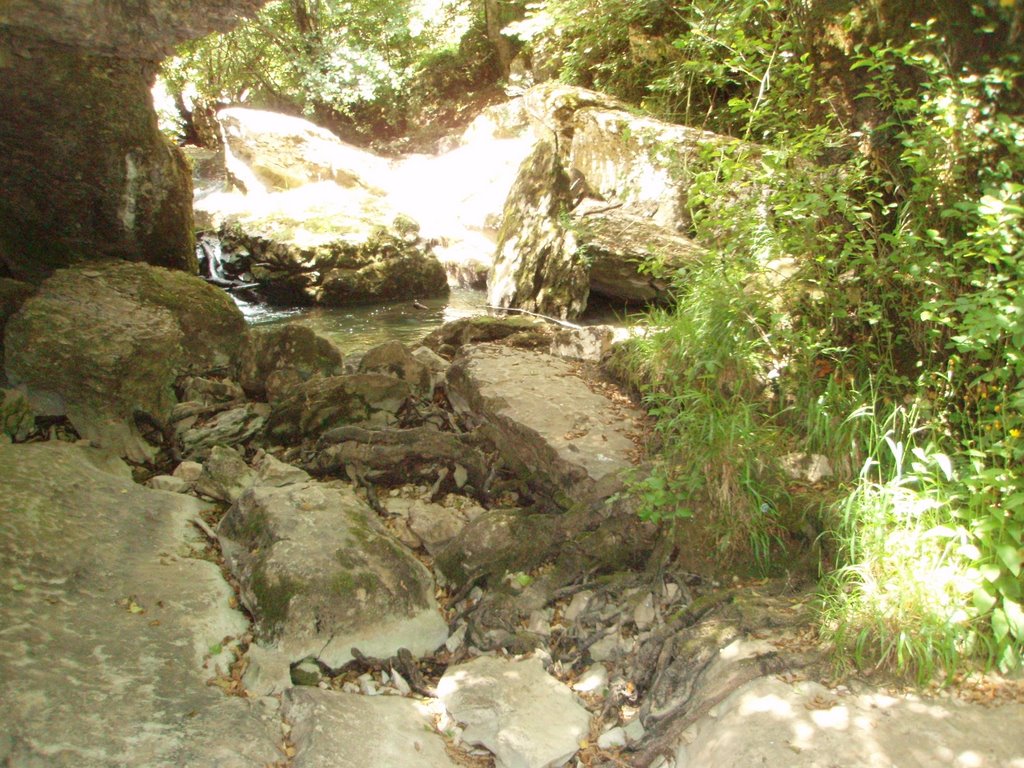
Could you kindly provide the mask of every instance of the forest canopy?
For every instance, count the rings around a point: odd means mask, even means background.
[[[663,449],[650,476],[634,481],[643,515],[683,538],[688,525],[703,525],[724,561],[769,574],[784,568],[782,554],[801,536],[817,543],[822,575],[821,628],[846,662],[896,668],[924,678],[955,671],[969,659],[1007,669],[1019,667],[1024,643],[1024,39],[1022,0],[916,2],[820,0],[542,0],[530,3],[460,0],[431,6],[404,0],[290,0],[270,3],[255,20],[232,33],[189,44],[163,70],[171,92],[200,106],[237,102],[304,114],[349,136],[394,136],[450,113],[440,107],[494,90],[513,69],[529,81],[557,79],[610,93],[655,116],[747,140],[704,156],[687,197],[695,237],[714,254],[703,266],[675,275],[677,304],[648,318],[661,331],[632,346],[626,366],[655,418]],[[826,456],[836,473],[827,487],[796,487],[780,469],[780,457],[792,452]],[[746,198],[729,193],[739,185],[760,190],[770,226],[748,215]]]

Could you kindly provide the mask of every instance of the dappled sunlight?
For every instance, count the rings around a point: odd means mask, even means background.
[[[844,687],[832,691],[815,682],[788,683],[776,678],[761,678],[734,692],[686,734],[689,742],[678,752],[678,767],[774,765],[798,766],[957,766],[963,768],[1024,768],[1024,738],[1019,727],[1024,720],[1024,705],[1015,704],[984,710],[944,698],[929,699],[873,693],[854,694]]]

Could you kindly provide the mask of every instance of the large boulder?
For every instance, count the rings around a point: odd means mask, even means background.
[[[5,691],[0,699],[0,764],[14,766],[158,767],[196,765],[242,768],[279,761],[280,722],[266,721],[245,698],[227,696],[206,682],[216,674],[221,652],[248,630],[248,620],[229,604],[233,596],[217,565],[202,558],[206,543],[190,539],[190,520],[206,507],[192,497],[147,489],[134,483],[126,465],[95,449],[52,442],[0,446],[0,623],[0,677]]]
[[[255,618],[259,639],[296,661],[312,655],[334,668],[351,660],[353,646],[369,656],[390,657],[403,647],[418,655],[432,651],[447,639],[447,625],[437,609],[432,579],[424,566],[384,533],[369,507],[349,487],[306,482],[279,487],[255,487],[243,493],[222,521],[219,533],[227,561],[240,584],[243,601]]]
[[[141,437],[135,422],[138,413],[165,425],[175,402],[174,383],[180,374],[230,370],[234,366],[246,334],[244,318],[228,296],[196,277],[148,265],[123,262],[107,262],[57,271],[9,320],[6,328],[5,365],[11,383],[27,391],[36,410],[43,415],[67,415],[79,434],[126,457],[143,462],[153,453]]]
[[[265,0],[142,0],[117,4],[103,0],[6,0],[0,10],[0,134],[0,189],[0,273],[36,284],[55,269],[81,261],[120,258],[194,271],[190,175],[182,154],[159,132],[150,92],[160,59],[186,40],[230,28],[262,6]]]
[[[589,291],[588,272],[573,229],[567,226],[567,214],[570,207],[570,184],[553,141],[541,140],[522,164],[505,206],[494,262],[488,281],[488,302],[495,307],[512,307],[559,318],[575,318],[585,310]]]
[[[229,108],[219,111],[218,117],[224,141],[227,170],[247,193],[287,190],[322,181],[330,181],[344,187],[359,187],[379,193],[389,171],[388,162],[369,152],[343,142],[331,132],[301,118],[273,112],[240,108]]]
[[[286,191],[260,196],[231,196],[229,211],[222,216],[221,239],[225,251],[246,254],[248,261],[242,266],[259,284],[259,292],[270,303],[286,305],[318,305],[335,306],[430,297],[448,293],[446,272],[431,251],[430,244],[420,237],[417,223],[392,209],[383,198],[358,187],[346,188],[331,182],[321,182]],[[224,201],[211,199],[210,204],[222,205]]]
[[[613,399],[578,376],[572,364],[550,355],[488,344],[467,348],[448,371],[448,394],[455,408],[481,416],[506,462],[527,482],[566,507],[607,497],[621,488],[621,472],[632,465],[636,451],[635,437],[641,430],[641,413],[629,405]]]

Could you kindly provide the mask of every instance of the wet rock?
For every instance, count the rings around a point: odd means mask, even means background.
[[[246,403],[245,405],[220,412],[211,419],[181,431],[180,440],[184,455],[194,459],[206,459],[215,446],[237,446],[246,443],[262,433],[272,415],[270,406],[263,403]]]
[[[569,689],[545,672],[541,661],[536,658],[512,661],[490,657],[480,657],[469,662],[449,667],[438,685],[438,695],[454,718],[465,725],[463,740],[483,746],[494,753],[497,768],[544,768],[563,765],[573,756],[589,733],[590,714],[577,702]]]
[[[239,363],[239,381],[250,397],[276,399],[280,394],[280,383],[298,383],[317,376],[332,376],[342,373],[344,360],[341,351],[329,340],[317,334],[308,327],[296,324],[252,329],[249,342],[242,352]],[[268,380],[276,373],[278,387],[270,386]]]
[[[350,660],[353,646],[370,656],[389,657],[405,646],[415,654],[429,653],[444,642],[448,629],[436,606],[431,576],[419,562],[385,535],[371,511],[348,487],[307,482],[279,488],[255,487],[245,492],[227,513],[219,530],[226,561],[240,583],[243,602],[257,621],[258,639],[297,660],[312,655],[334,668]]]
[[[267,429],[268,435],[274,440],[284,443],[293,443],[308,437],[315,437],[335,427],[358,424],[376,428],[396,424],[398,411],[412,392],[409,383],[395,377],[376,373],[362,373],[312,380],[291,388],[273,403]]]
[[[549,355],[524,352],[494,345],[481,345],[470,348],[453,364],[448,375],[449,398],[458,411],[472,413],[486,422],[506,462],[532,486],[568,507],[571,503],[608,497],[621,487],[621,472],[630,466],[635,448],[631,434],[639,429],[640,412],[588,387],[567,362]]]
[[[406,382],[417,392],[427,393],[431,390],[432,378],[430,369],[416,358],[400,341],[390,341],[372,348],[366,352],[360,361],[358,369],[362,373],[376,373],[388,375]]]
[[[282,714],[291,724],[290,737],[297,751],[291,762],[292,768],[394,768],[399,765],[420,768],[454,768],[458,765],[446,753],[444,740],[431,728],[432,720],[424,707],[413,700],[397,697],[371,697],[306,688],[292,688],[285,693]]]
[[[56,442],[0,446],[0,626],[4,626],[4,642],[0,644],[0,676],[6,683],[0,714],[9,738],[0,740],[0,762],[11,765],[72,765],[117,766],[220,765],[232,768],[267,764],[281,759],[279,724],[268,722],[243,698],[227,697],[206,682],[212,670],[202,668],[211,648],[248,630],[246,617],[229,607],[231,591],[214,563],[187,556],[191,518],[205,507],[192,497],[149,490],[133,482],[127,466],[96,449]]]
[[[12,383],[27,390],[31,402],[41,415],[66,415],[81,436],[133,460],[146,461],[155,450],[141,438],[135,419],[140,411],[158,423],[166,423],[175,402],[173,386],[178,376],[230,368],[235,362],[246,332],[243,316],[228,296],[196,277],[143,264],[111,262],[61,270],[43,284],[6,325],[6,371]]]

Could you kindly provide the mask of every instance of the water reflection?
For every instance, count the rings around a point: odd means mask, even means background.
[[[415,344],[431,331],[448,322],[464,317],[486,314],[486,292],[464,288],[454,288],[448,297],[389,303],[339,308],[276,308],[265,305],[249,303],[235,297],[236,301],[249,323],[256,326],[295,323],[305,325],[334,342],[345,353],[358,355],[375,346],[389,340],[398,340],[406,344]]]

